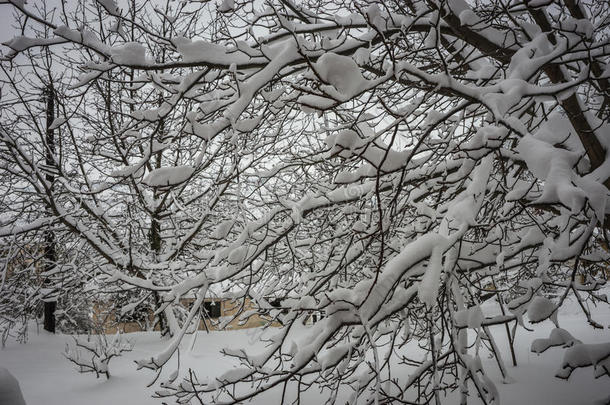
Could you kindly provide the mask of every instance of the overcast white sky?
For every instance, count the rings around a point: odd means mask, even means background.
[[[10,27],[13,25],[14,20],[12,8],[14,8],[10,5],[4,4],[0,4],[0,43],[3,43],[11,39],[15,34],[15,30]]]
[[[17,35],[21,33],[13,27],[15,24],[14,7],[9,4],[0,4],[0,44],[8,41]],[[61,3],[61,0],[28,0],[26,6],[27,9],[32,9],[36,3],[40,4],[45,3],[49,7],[56,6],[54,7],[59,7]],[[9,50],[4,46],[0,46],[0,48],[4,54]],[[68,2],[75,2],[79,0],[68,0]]]

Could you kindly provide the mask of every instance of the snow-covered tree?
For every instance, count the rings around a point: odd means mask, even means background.
[[[0,135],[10,146],[3,142],[0,150],[2,169],[0,234],[3,264],[0,306],[0,323],[13,324],[20,318],[20,339],[25,339],[27,328],[26,320],[44,314],[44,325],[46,330],[55,331],[55,305],[64,287],[72,282],[65,279],[58,258],[71,248],[70,234],[55,235],[57,229],[50,213],[42,200],[42,196],[60,197],[54,194],[55,165],[58,157],[65,151],[61,144],[57,145],[55,135],[57,123],[55,117],[59,109],[57,95],[62,93],[62,75],[53,73],[54,59],[48,50],[43,50],[38,59],[31,57],[32,64],[20,64],[21,69],[8,69],[3,63],[0,83],[3,91],[1,103],[2,125]],[[24,171],[18,153],[26,155],[38,164],[35,173]],[[39,180],[38,187],[32,185],[32,179]],[[69,264],[69,257],[62,257],[63,263]],[[62,248],[57,248],[56,242],[61,244]]]
[[[204,299],[220,289],[229,291],[238,303],[248,299],[282,323],[263,353],[226,352],[241,361],[242,367],[208,381],[188,372],[186,381],[167,381],[158,395],[188,400],[241,402],[280,385],[287,392],[321,388],[331,403],[347,391],[368,402],[439,403],[441,395],[458,390],[463,404],[477,396],[483,403],[498,403],[498,392],[480,360],[480,347],[487,344],[505,380],[510,378],[491,326],[514,339],[515,328],[550,320],[558,326],[553,336],[531,348],[538,353],[553,345],[572,344],[559,376],[566,377],[574,367],[593,365],[599,374],[608,373],[609,344],[593,348],[564,334],[558,310],[568,297],[578,301],[590,326],[600,328],[587,305],[608,302],[598,291],[607,277],[608,126],[610,111],[608,6],[595,1],[409,0],[398,2],[291,1],[153,2],[123,4],[98,0],[44,15],[20,1],[8,1],[39,34],[12,39],[3,69],[7,73],[20,54],[35,49],[65,49],[63,59],[82,71],[61,97],[70,100],[57,127],[65,134],[70,154],[57,164],[56,194],[45,193],[39,161],[22,151],[28,136],[2,129],[3,148],[10,154],[10,168],[31,184],[55,222],[95,251],[87,268],[92,282],[110,294],[128,291],[138,298],[121,309],[127,312],[148,299],[173,335],[165,351],[138,364],[159,371],[175,355],[185,334],[201,316]],[[326,316],[309,329],[310,337],[295,345],[295,331],[313,311]],[[414,344],[422,347],[426,357],[414,358],[408,348]],[[188,310],[177,304],[185,295],[196,299]]]

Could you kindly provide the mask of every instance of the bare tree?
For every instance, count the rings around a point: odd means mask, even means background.
[[[79,372],[84,373],[94,373],[98,379],[101,375],[105,375],[108,380],[110,377],[109,362],[116,357],[121,356],[123,352],[131,351],[133,347],[133,343],[124,341],[122,335],[118,334],[113,336],[109,336],[102,334],[98,334],[93,336],[89,335],[86,337],[73,337],[74,342],[66,344],[64,356],[72,363],[77,366]]]

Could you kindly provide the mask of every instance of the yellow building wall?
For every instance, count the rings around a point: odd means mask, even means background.
[[[208,318],[200,320],[198,330],[204,330],[215,331],[220,329],[224,325],[224,330],[234,330],[261,327],[271,323],[271,326],[279,326],[279,322],[272,322],[269,317],[256,313],[251,314],[245,321],[240,321],[240,318],[244,312],[252,311],[257,308],[248,297],[247,299],[236,301],[227,299],[221,300],[210,299],[206,302],[214,301],[221,306],[221,314],[220,318]],[[144,330],[138,322],[115,322],[116,317],[112,311],[108,309],[109,305],[96,303],[93,308],[93,312],[92,316],[94,324],[99,325],[105,334],[140,332]],[[187,309],[194,300],[192,299],[184,299],[180,302]],[[152,313],[148,315],[150,323],[154,321]],[[159,331],[159,325],[157,324],[154,330]],[[228,321],[229,316],[232,320]]]

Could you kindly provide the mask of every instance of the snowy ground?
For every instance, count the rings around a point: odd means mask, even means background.
[[[91,374],[78,374],[62,354],[66,341],[70,340],[69,336],[32,332],[28,344],[10,342],[5,349],[0,350],[0,367],[5,367],[15,375],[20,382],[27,405],[66,405],[87,404],[91,405],[126,404],[162,404],[161,399],[150,399],[154,389],[145,387],[153,378],[153,373],[136,369],[134,361],[152,354],[164,345],[156,333],[137,333],[128,335],[135,344],[135,349],[110,363],[111,380],[97,379]],[[484,364],[487,369],[491,370],[499,388],[502,404],[573,405],[607,403],[610,396],[610,379],[607,375],[595,381],[592,368],[577,369],[568,381],[557,379],[554,375],[562,359],[563,349],[553,348],[539,356],[529,351],[530,342],[537,337],[547,337],[553,326],[551,322],[547,321],[534,332],[528,332],[522,329],[518,330],[516,340],[518,367],[512,367],[502,328],[496,331],[500,346],[505,350],[505,360],[515,383],[502,384],[494,362],[488,359]],[[253,330],[201,333],[196,339],[192,353],[182,355],[183,364],[195,368],[200,376],[211,376],[233,366],[217,353],[221,347],[247,347],[260,345],[253,336]],[[575,337],[586,343],[610,342],[610,329],[593,331],[575,307],[571,306],[559,315],[560,326],[571,331]],[[596,319],[606,326],[610,326],[610,310],[598,313]],[[256,404],[270,404],[275,402],[273,394],[252,402]],[[310,394],[305,403],[318,404],[316,398]],[[455,398],[448,399],[443,403],[456,404]]]

